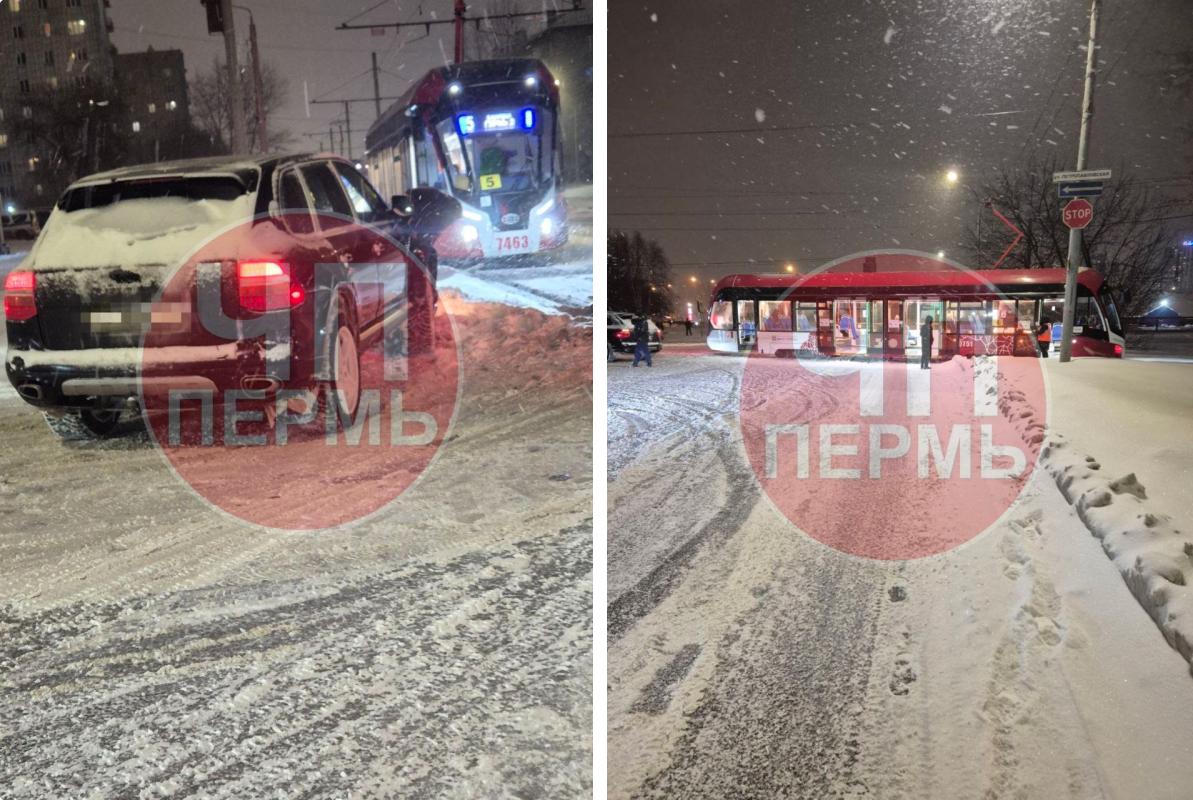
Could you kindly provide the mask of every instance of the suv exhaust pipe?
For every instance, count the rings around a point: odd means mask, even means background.
[[[37,401],[42,401],[44,394],[43,390],[40,385],[32,383],[27,383],[19,386],[17,390],[22,397],[28,400]]]

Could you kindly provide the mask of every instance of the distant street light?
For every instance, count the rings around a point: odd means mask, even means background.
[[[788,273],[795,273],[795,268],[794,264],[788,263],[785,267],[785,271]]]
[[[691,276],[690,275],[689,281],[693,284],[697,283],[697,279],[695,275]]]
[[[937,258],[943,259],[945,256],[945,251],[941,250],[937,252]]]
[[[950,184],[956,184],[959,179],[959,173],[954,169],[949,169],[945,175],[946,181]]]

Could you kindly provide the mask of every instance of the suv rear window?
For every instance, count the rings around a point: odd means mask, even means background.
[[[222,176],[133,180],[79,187],[69,190],[59,202],[58,207],[67,213],[84,209],[99,208],[128,200],[151,199],[174,197],[197,201],[204,200],[234,200],[248,193],[248,188],[236,179]]]

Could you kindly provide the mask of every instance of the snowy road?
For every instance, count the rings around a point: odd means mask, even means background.
[[[880,562],[844,556],[798,533],[761,495],[743,453],[736,415],[743,360],[665,348],[652,369],[633,369],[624,361],[609,365],[609,736],[611,797],[988,798],[1184,798],[1193,779],[1187,744],[1193,734],[1193,686],[1187,662],[1165,641],[1047,473],[1037,471],[1014,515],[976,540],[946,554],[909,562]],[[831,411],[833,399],[811,392],[805,399],[812,414]]]
[[[586,330],[537,312],[448,298],[464,359],[461,403],[449,441],[419,482],[379,514],[350,528],[307,534],[266,531],[230,521],[182,483],[143,433],[99,443],[62,444],[14,393],[0,393],[0,798],[87,797],[582,797],[591,793],[591,350]],[[511,323],[536,332],[513,346],[502,334]]]

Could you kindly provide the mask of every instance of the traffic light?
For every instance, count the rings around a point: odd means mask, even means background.
[[[224,22],[220,0],[200,0],[206,10],[207,24],[209,34],[224,33]]]

